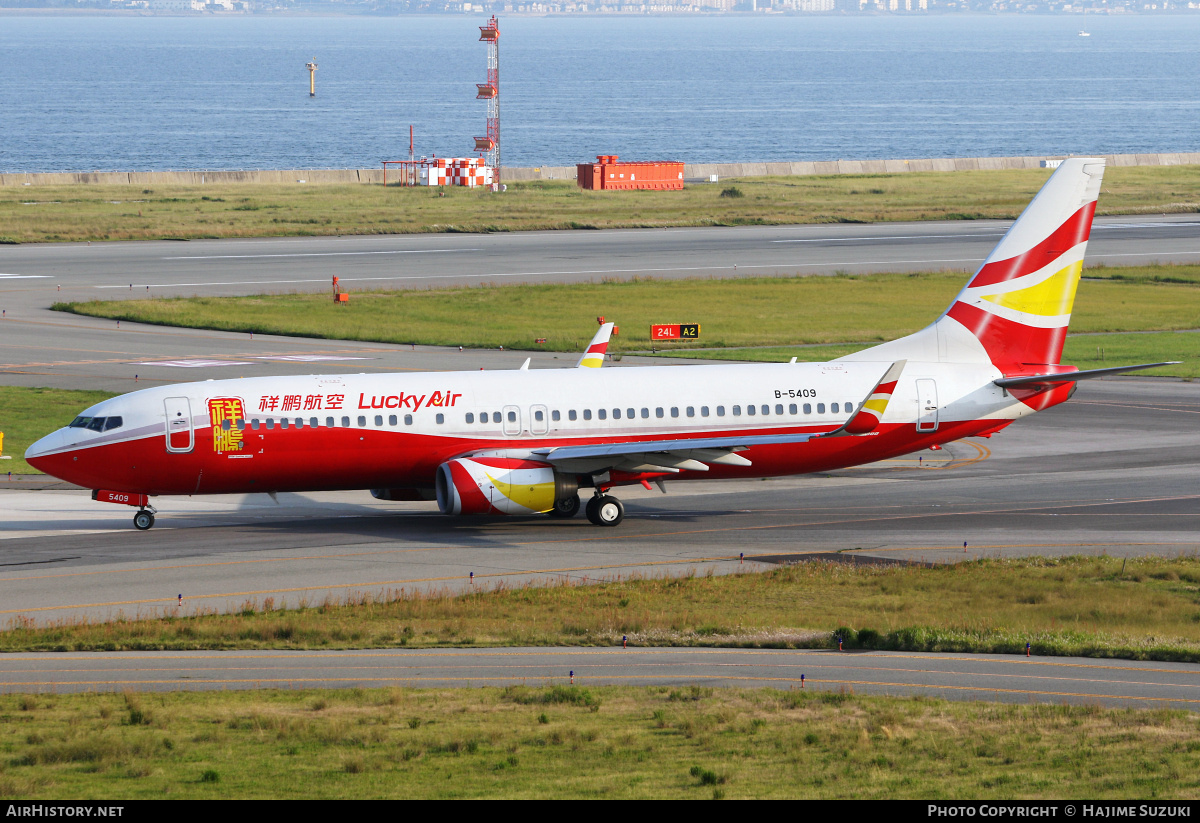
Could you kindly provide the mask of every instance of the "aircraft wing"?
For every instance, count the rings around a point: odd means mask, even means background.
[[[821,435],[812,433],[778,435],[735,435],[690,439],[641,441],[567,446],[533,451],[539,458],[560,466],[566,471],[587,472],[613,468],[633,472],[663,472],[676,473],[684,470],[708,471],[708,464],[749,466],[752,462],[736,453],[757,445],[804,443]]]
[[[578,363],[576,368],[600,368],[603,364],[612,331],[615,323],[603,323],[589,344]]]
[[[1045,387],[1056,383],[1073,382],[1080,380],[1094,378],[1169,365],[1175,365],[1182,361],[1166,361],[1162,362],[1128,366],[1026,376],[1020,376],[997,379],[992,383],[1003,388],[1016,388],[1041,386]]]

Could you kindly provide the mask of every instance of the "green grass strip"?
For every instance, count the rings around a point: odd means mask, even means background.
[[[1064,799],[1192,798],[1200,791],[1200,756],[1193,713],[1176,709],[1105,709],[1098,706],[1024,705],[865,696],[815,677],[801,690],[567,686],[453,689],[375,689],[0,696],[0,796],[66,800],[278,798],[299,799],[425,798],[827,798],[1008,800],[1014,797]]]
[[[697,356],[727,359],[826,359],[910,333],[933,321],[959,291],[969,275],[962,272],[666,280],[644,279],[595,283],[465,287],[406,291],[371,291],[351,294],[350,305],[336,306],[324,293],[241,297],[201,297],[55,304],[56,309],[118,320],[221,330],[350,340],[485,348],[534,349],[536,338],[546,338],[545,350],[578,352],[590,340],[598,314],[618,322],[621,331],[609,347],[612,352],[649,351],[651,323],[697,322],[702,330],[698,344],[673,344],[662,351],[675,354],[694,348],[761,348],[765,352],[706,352]],[[1200,327],[1200,265],[1089,268],[1077,294],[1071,329],[1074,334],[1185,330]],[[1120,363],[1128,351],[1145,360],[1185,359],[1193,349],[1189,338],[1148,337],[1145,341],[1098,341],[1097,361]],[[1195,362],[1166,373],[1195,377]],[[813,344],[836,345],[831,349],[803,351],[787,347]]]
[[[506,193],[458,187],[385,188],[379,185],[309,185],[237,184],[126,186],[49,186],[0,188],[0,243],[442,232],[484,232],[557,229],[759,225],[995,218],[1014,219],[1052,172],[1040,169],[862,175],[744,178],[713,185],[689,185],[682,191],[582,191],[570,180],[510,183]],[[1200,165],[1161,167],[1113,167],[1106,170],[1100,214],[1172,213],[1200,211]],[[742,197],[721,197],[730,186],[742,192]]]

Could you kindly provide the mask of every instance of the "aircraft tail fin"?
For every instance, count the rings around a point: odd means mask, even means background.
[[[1104,171],[1104,158],[1071,158],[1063,161],[938,321],[920,332],[846,358],[881,360],[906,358],[947,362],[990,362],[1005,372],[1029,365],[1059,364]]]

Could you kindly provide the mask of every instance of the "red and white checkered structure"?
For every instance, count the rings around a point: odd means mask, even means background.
[[[453,185],[471,187],[490,185],[493,181],[493,169],[485,164],[485,158],[443,158],[429,161],[428,166],[421,171],[421,184],[431,186]]]

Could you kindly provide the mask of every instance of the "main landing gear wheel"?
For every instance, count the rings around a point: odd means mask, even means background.
[[[150,512],[146,510],[141,510],[135,514],[133,520],[135,527],[139,530],[148,530],[154,525],[155,521],[154,515]]]
[[[570,518],[575,516],[581,508],[581,503],[578,494],[569,498],[556,501],[553,508],[549,513],[551,517],[560,518]]]
[[[601,526],[614,527],[622,521],[624,516],[624,507],[620,500],[612,496],[606,495],[592,497],[587,504],[586,513],[588,520],[595,525]]]

